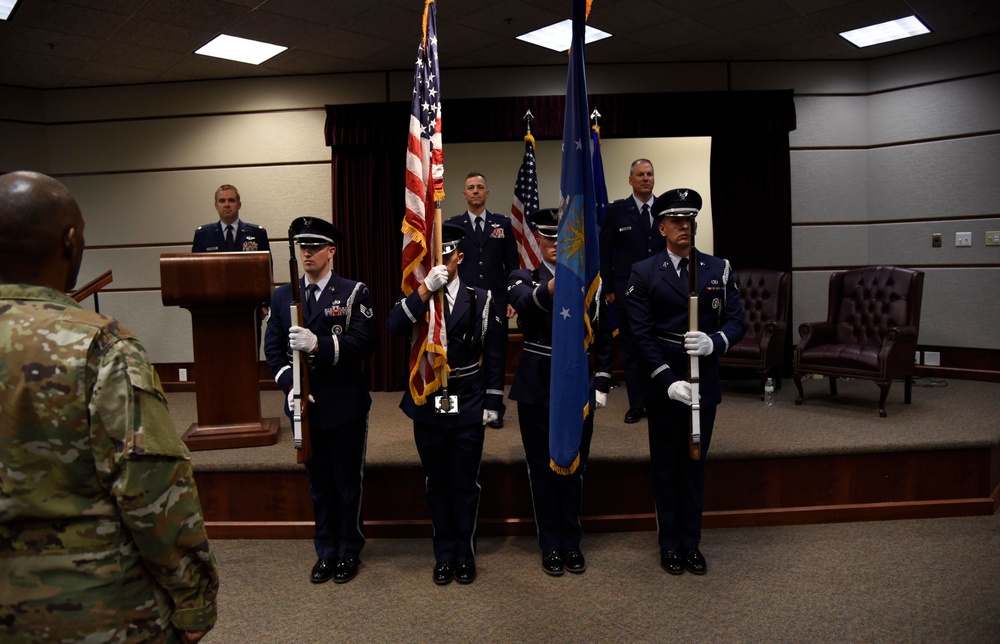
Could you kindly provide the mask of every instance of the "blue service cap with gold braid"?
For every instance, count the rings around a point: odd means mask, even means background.
[[[335,245],[340,243],[343,239],[343,233],[331,223],[318,217],[297,217],[290,226],[296,245],[315,246],[331,244]]]
[[[699,193],[692,189],[681,188],[670,190],[657,197],[651,211],[652,216],[658,218],[666,216],[673,217],[696,217],[702,206],[702,199]]]
[[[557,238],[558,234],[559,208],[546,208],[530,213],[527,217],[537,232],[542,236],[549,238]]]

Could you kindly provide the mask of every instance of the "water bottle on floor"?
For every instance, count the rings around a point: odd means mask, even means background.
[[[764,402],[765,406],[772,406],[774,403],[774,382],[772,378],[767,378],[766,382],[764,386]]]

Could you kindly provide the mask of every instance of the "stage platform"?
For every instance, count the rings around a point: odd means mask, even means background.
[[[707,467],[705,528],[994,514],[1000,498],[1000,384],[959,380],[935,381],[917,379],[910,406],[903,404],[903,383],[894,384],[886,404],[888,418],[878,418],[878,386],[868,381],[838,381],[839,396],[830,397],[828,380],[804,381],[806,403],[796,407],[794,383],[786,378],[771,408],[760,402],[756,380],[726,380]],[[281,417],[279,441],[274,446],[193,452],[192,458],[210,535],[215,538],[309,538],[312,534],[312,510],[303,466],[296,464],[288,421],[280,412],[283,397],[279,391],[261,393],[263,415]],[[591,458],[585,477],[584,510],[585,531],[654,530],[646,422],[627,426],[622,420],[627,406],[624,389],[615,388],[609,397],[609,407],[597,411]],[[424,481],[409,421],[398,408],[400,392],[376,392],[371,413],[364,486],[364,518],[366,534],[373,537],[430,536],[431,530],[424,495]],[[483,490],[479,521],[481,535],[525,535],[535,530],[515,404],[509,401],[503,430],[488,429],[480,480]],[[196,419],[194,393],[170,393],[168,398],[179,435]]]

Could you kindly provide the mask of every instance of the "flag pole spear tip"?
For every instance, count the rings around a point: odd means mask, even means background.
[[[523,118],[524,122],[525,120],[527,131],[527,135],[530,136],[531,134],[531,125],[534,117],[529,108]]]

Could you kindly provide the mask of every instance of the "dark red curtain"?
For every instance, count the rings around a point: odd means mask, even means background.
[[[757,92],[711,92],[590,96],[592,106],[602,113],[602,136],[606,139],[643,137],[712,136],[711,182],[716,254],[730,259],[734,266],[791,270],[791,210],[788,132],[796,128],[792,90]],[[371,288],[380,336],[370,370],[372,390],[402,390],[406,383],[408,349],[405,341],[390,337],[386,329],[386,316],[399,293],[406,141],[409,113],[408,103],[381,103],[327,106],[326,141],[332,151],[333,222],[345,232],[345,242],[338,251],[336,267],[346,277],[363,281]],[[565,96],[446,100],[443,104],[445,143],[522,140],[524,115],[529,108],[537,118],[533,132],[538,139],[560,139]]]

